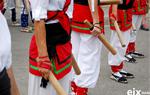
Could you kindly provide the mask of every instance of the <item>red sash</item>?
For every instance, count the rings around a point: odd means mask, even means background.
[[[71,28],[70,29],[70,25],[69,21],[70,23],[68,15],[67,16],[66,12],[69,6],[71,1],[70,0],[66,0],[66,2],[64,6],[64,9],[61,11],[48,11],[47,16],[48,16],[48,20],[46,21],[58,19],[63,28],[67,31],[68,34],[70,34]]]

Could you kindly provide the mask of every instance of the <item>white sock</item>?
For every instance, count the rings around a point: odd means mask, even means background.
[[[126,71],[122,69],[121,71],[120,69],[120,72],[127,73]]]
[[[126,56],[131,59],[132,58],[131,54],[127,54]]]
[[[116,75],[114,76],[122,77],[122,75],[118,72],[112,74]]]

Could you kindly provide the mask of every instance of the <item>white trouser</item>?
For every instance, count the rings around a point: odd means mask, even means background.
[[[16,7],[16,0],[6,0],[7,6],[9,9],[12,9]]]
[[[40,87],[41,82],[41,78],[43,77],[39,77],[29,73],[29,78],[28,91],[28,95],[57,95],[56,91],[55,90],[52,86],[52,85],[48,83],[47,87],[45,88]],[[70,84],[72,77],[72,73],[70,73],[72,72],[68,73],[65,77],[60,80],[59,81],[59,82],[66,92],[69,93]]]
[[[87,34],[80,33],[73,31],[72,33],[71,42],[72,40],[73,50],[73,54],[78,64],[80,69],[81,69],[81,74],[79,75],[74,75],[74,79],[73,80],[76,84],[77,86],[87,88],[94,88],[98,79],[100,70],[100,65],[101,61],[100,63],[101,51],[102,45],[100,41],[95,37],[91,35]]]
[[[132,18],[132,24],[135,26],[136,30],[137,31],[132,31],[130,35],[131,35],[130,40],[130,42],[135,42],[136,40],[137,32],[138,32],[142,22],[143,15],[133,15]]]
[[[11,37],[9,29],[6,18],[5,17],[1,12],[0,10],[0,73],[5,67],[6,69],[10,68],[10,67],[12,63],[11,57],[12,59],[11,50]]]
[[[125,40],[126,47],[122,47],[118,37],[116,31],[111,31],[111,37],[110,42],[112,46],[116,49],[117,53],[116,55],[112,55],[109,51],[108,58],[108,64],[111,65],[119,66],[121,63],[121,62],[125,60],[124,54],[125,55],[128,44],[129,44],[130,36],[131,29],[130,29],[124,32],[122,32],[123,36]]]

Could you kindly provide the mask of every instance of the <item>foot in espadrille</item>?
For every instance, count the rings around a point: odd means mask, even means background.
[[[120,70],[120,74],[126,78],[129,78],[132,79],[136,77],[132,74],[122,70],[121,72]]]
[[[119,76],[114,74],[112,74],[110,78],[113,80],[118,81],[116,82],[127,84],[128,83],[127,79],[123,76]]]

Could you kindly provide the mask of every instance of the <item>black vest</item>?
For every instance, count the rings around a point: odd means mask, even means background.
[[[130,0],[128,4],[126,4],[127,0],[123,0],[123,3],[118,5],[118,9],[125,10],[132,8],[135,0]]]

